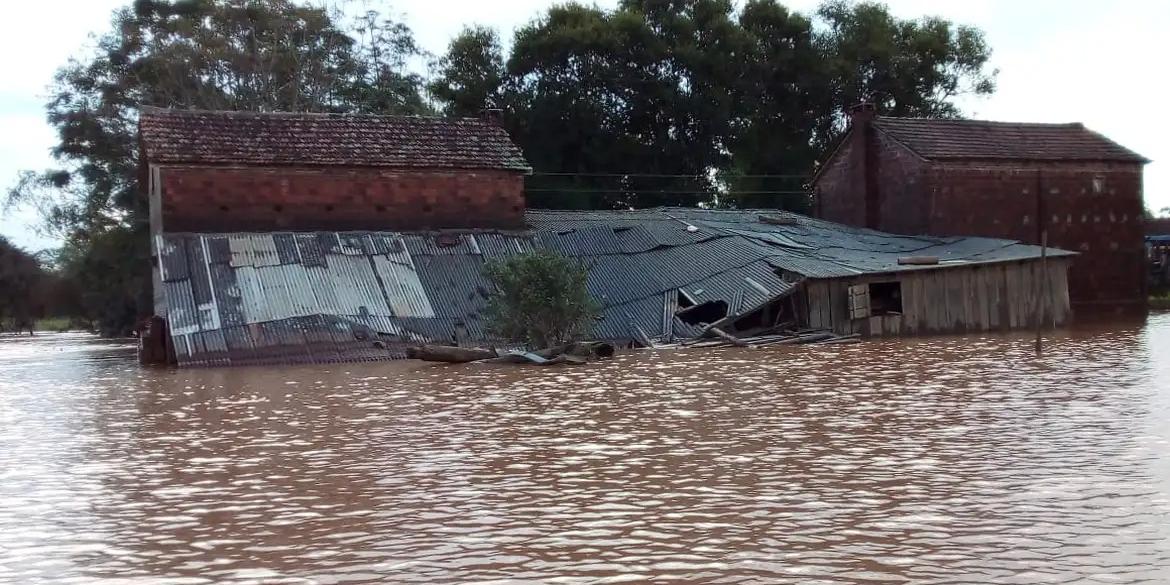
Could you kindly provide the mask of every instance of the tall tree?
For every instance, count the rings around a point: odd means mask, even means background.
[[[444,105],[443,110],[447,116],[476,116],[486,109],[502,108],[502,86],[504,75],[503,53],[497,32],[489,28],[476,26],[464,28],[449,44],[447,53],[438,61],[436,77],[427,85],[434,98]]]
[[[506,122],[538,173],[530,182],[529,201],[533,206],[604,207],[697,203],[806,209],[804,180],[837,142],[846,124],[845,111],[859,101],[875,101],[882,114],[938,117],[960,115],[953,99],[964,93],[987,94],[994,90],[993,73],[985,71],[990,52],[979,30],[934,18],[911,20],[895,18],[883,4],[832,0],[811,16],[794,13],[773,0],[750,0],[738,11],[728,0],[625,0],[613,11],[571,3],[553,7],[516,32],[499,84],[496,45],[482,34],[465,34],[453,43],[431,93],[452,112],[471,113],[469,104],[483,104],[494,86],[506,110]]]
[[[115,308],[116,319],[103,329],[108,333],[124,333],[132,326],[134,314],[145,315],[150,310],[145,295],[131,295],[131,291],[148,290],[147,203],[139,188],[136,125],[139,106],[266,111],[421,113],[430,111],[421,94],[422,78],[408,71],[408,61],[420,54],[409,27],[371,12],[349,21],[338,13],[292,0],[138,0],[114,13],[112,31],[100,38],[95,52],[86,58],[69,62],[57,75],[47,107],[49,123],[57,129],[59,142],[52,152],[63,168],[38,174],[26,173],[9,199],[39,202],[51,227],[69,239],[70,257],[87,266],[102,266],[102,270],[78,270],[76,275],[89,281],[82,288],[122,296],[96,301]],[[134,283],[128,288],[113,285],[117,282]]]
[[[883,4],[871,2],[852,3],[845,0],[832,0],[821,6],[817,13],[827,29],[817,37],[826,65],[833,78],[833,101],[839,108],[863,101],[875,103],[880,113],[891,116],[956,117],[961,113],[953,99],[964,94],[991,94],[994,90],[994,72],[984,71],[990,56],[990,49],[981,32],[974,27],[958,25],[937,17],[908,20],[894,17]]]

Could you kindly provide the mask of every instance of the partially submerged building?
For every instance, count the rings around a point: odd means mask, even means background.
[[[1035,326],[1037,317],[1055,326],[1068,319],[1067,252],[1051,249],[1045,262],[1038,247],[1001,239],[898,236],[775,211],[665,208],[631,211],[543,211],[506,209],[507,222],[497,215],[460,212],[468,198],[457,193],[461,173],[483,173],[482,167],[442,167],[451,192],[436,189],[427,218],[460,217],[455,225],[422,222],[419,218],[366,218],[361,228],[331,223],[347,203],[348,172],[363,177],[395,177],[409,170],[355,167],[352,159],[313,159],[311,150],[331,144],[327,132],[319,130],[313,147],[293,157],[269,151],[285,125],[301,124],[305,116],[275,115],[263,122],[264,137],[248,141],[259,115],[197,113],[216,127],[214,142],[201,139],[200,125],[181,113],[153,111],[142,124],[145,164],[151,174],[152,210],[162,218],[155,232],[157,313],[169,324],[165,340],[179,365],[350,361],[401,357],[408,345],[422,343],[477,345],[494,342],[482,316],[491,290],[482,273],[485,262],[544,247],[581,260],[589,267],[589,290],[603,308],[593,330],[597,338],[643,344],[698,336],[715,321],[734,334],[786,324],[873,336],[1001,330]],[[527,169],[502,130],[481,121],[427,119],[435,133],[411,150],[433,154],[412,159],[420,170],[444,161],[477,159],[504,161],[491,170],[507,177]],[[249,209],[247,224],[205,217],[186,219],[183,206],[168,206],[167,173],[192,168],[210,191],[252,172],[269,178],[271,187],[251,196],[242,188],[231,197],[208,193],[205,198]],[[320,222],[306,211],[284,226],[281,192],[299,192],[304,209],[333,205]],[[183,144],[199,157],[180,162],[178,149],[158,148],[160,130],[149,117],[177,116],[181,124],[162,123],[166,143]],[[483,140],[451,140],[445,125],[475,127]],[[313,177],[340,176],[337,184],[315,177],[316,195],[293,185],[308,170]],[[414,124],[397,119],[364,117],[361,125]],[[282,207],[265,226],[264,206]],[[197,187],[183,187],[183,198],[197,198]],[[360,138],[338,137],[360,151]],[[362,162],[386,164],[366,153]],[[318,166],[306,170],[302,158]]]
[[[878,117],[870,104],[855,107],[847,136],[814,177],[817,216],[834,222],[903,234],[964,235],[1003,238],[1039,244],[1042,230],[1048,231],[1048,244],[1080,253],[1072,262],[1069,287],[1073,306],[1080,312],[1143,312],[1146,300],[1142,220],[1142,171],[1147,159],[1080,124],[1049,124]]]

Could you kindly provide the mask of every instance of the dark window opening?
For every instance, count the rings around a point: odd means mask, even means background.
[[[903,314],[901,283],[900,282],[869,283],[870,309],[870,315],[884,315]]]
[[[278,204],[273,206],[273,211],[279,213],[283,211],[283,206]]]
[[[380,213],[386,211],[386,207],[383,205],[375,205],[375,210]]]
[[[327,212],[331,212],[334,210],[334,206],[332,205],[326,205],[323,209]]]
[[[728,303],[719,299],[718,301],[709,301],[696,305],[690,306],[676,312],[676,316],[685,323],[692,325],[709,324],[717,321],[727,316],[728,312]],[[682,299],[680,295],[680,304]]]
[[[229,207],[225,205],[218,206],[220,211],[225,212],[229,211]]]
[[[425,204],[422,208],[423,212],[426,213],[430,213],[433,211],[433,207],[429,204]]]
[[[738,317],[729,329],[741,335],[750,335],[775,332],[789,329],[796,326],[797,318],[793,296],[787,296],[773,299],[757,308]]]

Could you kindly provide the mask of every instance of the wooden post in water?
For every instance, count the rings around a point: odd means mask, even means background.
[[[1047,267],[1047,245],[1048,235],[1046,221],[1046,207],[1044,203],[1042,172],[1038,170],[1036,183],[1037,197],[1037,220],[1038,238],[1041,248],[1041,272],[1039,285],[1040,293],[1037,303],[1035,320],[1036,324],[1035,353],[1039,357],[1042,353],[1042,337],[1049,293],[1048,287],[1049,275]]]

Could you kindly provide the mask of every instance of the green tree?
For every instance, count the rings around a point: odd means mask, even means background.
[[[447,53],[438,61],[436,76],[428,86],[432,96],[443,105],[443,112],[450,116],[478,116],[486,109],[502,108],[503,102],[501,93],[504,74],[503,54],[497,33],[493,29],[477,26],[465,28],[449,44]]]
[[[817,37],[833,82],[833,100],[837,114],[850,105],[863,101],[872,102],[883,116],[958,117],[961,112],[952,100],[961,95],[970,94],[985,95],[994,92],[994,72],[984,71],[991,53],[981,31],[974,27],[958,25],[937,17],[910,20],[895,18],[884,4],[872,2],[851,3],[845,0],[833,0],[822,5],[817,14],[828,29]]]
[[[489,262],[485,268],[485,274],[495,288],[494,294],[490,297],[486,315],[489,326],[493,332],[508,340],[523,343],[534,349],[546,348],[576,340],[590,333],[598,308],[589,295],[587,287],[588,269],[580,261],[543,250]]]
[[[953,99],[966,93],[987,94],[994,90],[994,72],[986,72],[990,51],[980,31],[936,18],[910,20],[894,17],[883,4],[830,1],[810,16],[793,12],[773,0],[749,0],[739,11],[729,0],[624,0],[614,11],[572,3],[552,7],[516,32],[497,90],[498,48],[490,34],[466,33],[453,43],[431,88],[433,96],[451,112],[464,113],[496,96],[504,106],[506,126],[524,149],[537,174],[529,182],[529,204],[536,207],[600,208],[697,203],[806,209],[803,180],[830,151],[846,128],[846,109],[861,101],[873,101],[884,115],[940,117],[960,115]]]
[[[0,331],[11,330],[17,331],[26,330],[31,332],[34,320],[45,315],[43,294],[49,277],[35,256],[12,244],[4,237],[0,235]]]
[[[49,123],[56,128],[60,140],[52,152],[62,168],[40,173],[26,173],[10,194],[9,201],[37,203],[52,231],[68,239],[68,257],[76,259],[78,284],[104,308],[102,332],[125,333],[136,318],[149,314],[147,201],[140,190],[136,127],[139,106],[264,111],[302,111],[400,113],[425,113],[430,111],[421,94],[422,77],[408,72],[407,62],[421,54],[407,26],[371,12],[348,22],[339,13],[290,0],[138,0],[114,13],[111,32],[101,37],[93,54],[68,63],[58,72],[47,107]]]

